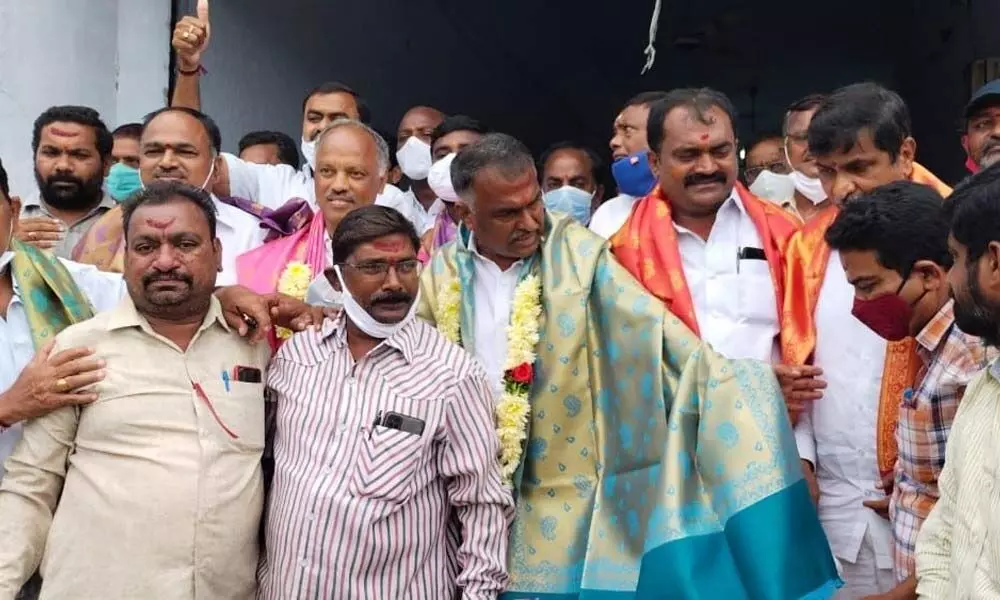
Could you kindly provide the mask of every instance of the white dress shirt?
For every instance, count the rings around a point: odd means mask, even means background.
[[[231,196],[250,200],[268,208],[275,209],[283,205],[292,198],[306,199],[313,208],[316,208],[315,185],[312,168],[306,163],[299,171],[286,164],[272,165],[265,165],[247,162],[229,153],[222,154],[228,168],[230,193]],[[392,184],[387,184],[376,200],[378,203],[383,197],[390,198],[403,193]]]
[[[876,443],[877,416],[886,342],[851,315],[854,291],[848,281],[837,251],[832,251],[815,312],[817,335],[815,365],[823,369],[823,378],[829,385],[796,426],[795,434],[800,456],[816,465],[816,476],[820,490],[819,515],[835,556],[856,563],[865,534],[869,530],[879,569],[892,569],[890,523],[862,505],[864,501],[881,499],[884,494],[875,488],[880,479],[877,466]]]
[[[768,262],[762,259],[737,259],[741,248],[762,249],[762,241],[735,190],[718,210],[714,224],[707,240],[674,223],[685,277],[693,302],[701,337],[717,351],[731,359],[749,358],[771,362],[780,356],[776,337],[780,331],[776,299]]]
[[[496,263],[477,252],[473,235],[469,242],[469,249],[473,255],[474,273],[474,336],[475,356],[481,361],[494,388],[499,393],[502,389],[502,383],[508,343],[507,330],[509,324],[515,290],[517,286],[523,261],[517,261],[503,272]]]
[[[14,286],[14,294],[8,306],[6,319],[0,318],[0,390],[9,390],[24,368],[33,358],[35,351],[27,318],[15,279]],[[122,274],[99,271],[96,267],[60,259],[84,295],[90,300],[95,312],[100,312],[114,308],[127,293]],[[21,424],[17,424],[0,432],[0,480],[4,474],[3,464],[20,438],[22,429]],[[5,265],[0,272],[6,271],[9,265]]]
[[[222,271],[217,275],[216,286],[227,286],[237,284],[236,258],[240,255],[254,249],[263,244],[267,231],[260,227],[260,221],[252,215],[220,201],[213,194],[212,198],[217,209],[217,236],[222,246]]]
[[[399,212],[413,224],[419,235],[423,235],[428,230],[432,228],[436,217],[445,207],[443,201],[436,199],[429,209],[425,209],[412,190],[396,194],[384,193],[377,198],[375,203],[382,206],[393,208]]]
[[[612,237],[626,222],[634,205],[639,199],[625,194],[621,194],[602,203],[593,214],[588,226],[590,230],[606,239]]]

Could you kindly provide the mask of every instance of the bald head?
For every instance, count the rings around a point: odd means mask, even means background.
[[[424,141],[429,147],[434,130],[444,120],[445,116],[442,112],[434,108],[425,106],[416,106],[406,112],[400,122],[397,133],[397,149],[401,148],[411,137],[416,137]]]
[[[369,126],[357,120],[349,119],[340,119],[334,122],[320,133],[317,139],[316,149],[317,159],[326,147],[335,147],[340,150],[348,149],[374,158],[375,162],[372,168],[380,175],[386,174],[390,165],[389,149],[384,139]],[[337,134],[342,130],[348,130],[341,132],[347,135]]]

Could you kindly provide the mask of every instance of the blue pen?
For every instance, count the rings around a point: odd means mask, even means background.
[[[224,383],[225,389],[227,393],[230,391],[230,379],[228,371],[222,371],[221,376]]]

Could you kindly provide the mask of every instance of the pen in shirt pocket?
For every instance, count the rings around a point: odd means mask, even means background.
[[[225,390],[228,394],[230,391],[230,376],[228,371],[223,370],[221,373],[221,377],[224,384]]]

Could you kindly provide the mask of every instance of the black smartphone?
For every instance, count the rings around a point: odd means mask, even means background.
[[[385,414],[380,425],[387,428],[399,430],[408,433],[419,436],[423,433],[425,426],[425,421],[411,417],[390,411]]]

